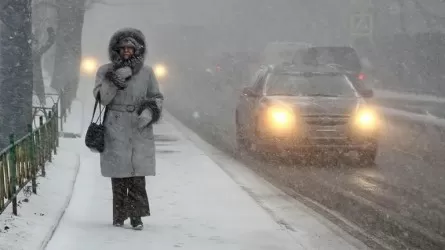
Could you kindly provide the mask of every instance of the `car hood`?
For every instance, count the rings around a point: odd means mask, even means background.
[[[360,106],[364,104],[364,100],[360,98],[354,97],[307,97],[285,96],[270,96],[265,98],[269,103],[281,104],[292,107],[292,109],[296,110],[303,115],[350,115],[354,113],[358,108]]]

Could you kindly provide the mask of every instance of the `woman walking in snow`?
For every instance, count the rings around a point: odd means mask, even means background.
[[[113,198],[113,225],[119,227],[123,226],[125,220],[129,218],[133,228],[140,231],[143,227],[141,217],[150,216],[149,203],[145,187],[145,176],[152,176],[156,175],[155,147],[153,129],[152,124],[158,121],[161,115],[163,96],[160,92],[157,80],[151,67],[143,65],[146,52],[146,45],[145,38],[140,30],[128,28],[119,30],[111,37],[108,48],[109,56],[111,62],[100,67],[97,72],[94,95],[97,99],[99,93],[101,103],[107,106],[107,114],[104,122],[105,130],[105,149],[100,158],[102,176],[111,178]]]

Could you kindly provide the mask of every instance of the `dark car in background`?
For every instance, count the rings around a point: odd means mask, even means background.
[[[316,67],[321,66],[332,67],[344,73],[362,96],[366,98],[372,97],[373,93],[365,84],[367,78],[363,71],[363,68],[358,54],[354,48],[347,46],[331,46],[323,47],[311,47],[307,49],[297,51],[294,56],[292,63],[297,65],[299,64]]]
[[[284,65],[263,67],[258,71],[254,80],[249,87],[244,88],[237,105],[235,118],[237,142],[240,148],[248,150],[255,148],[261,151],[290,150],[309,149],[351,151],[357,151],[362,162],[373,163],[377,154],[380,120],[376,111],[360,95],[355,87],[343,72],[329,67],[309,67],[304,68],[293,65]]]

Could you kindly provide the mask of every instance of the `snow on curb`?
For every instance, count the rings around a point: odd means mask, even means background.
[[[443,97],[436,96],[423,94],[418,94],[406,92],[399,92],[380,89],[374,89],[375,97],[375,98],[388,99],[400,100],[417,101],[423,101],[441,103],[445,103],[445,98]]]
[[[58,226],[65,213],[66,210],[70,203],[75,185],[80,167],[80,156],[79,154],[75,154],[76,158],[76,162],[74,168],[74,174],[71,181],[66,183],[70,183],[69,188],[69,193],[67,194],[66,199],[61,209],[60,213],[56,214],[55,216],[57,217],[55,223],[53,224],[52,225],[50,230],[40,245],[40,246],[39,250],[44,250],[48,244],[57,229]]]
[[[380,107],[381,108],[379,108],[388,119],[395,119],[393,118],[399,119],[406,120],[419,123],[426,124],[434,125],[440,127],[445,127],[445,119],[440,118],[432,115],[424,115],[406,111],[396,109]]]
[[[0,216],[0,250],[21,250],[44,249],[51,238],[70,201],[80,164],[80,158],[78,154],[59,148],[59,152],[54,158],[52,163],[47,164],[46,171],[47,169],[46,177],[39,177],[37,180],[38,186],[37,195],[31,195],[27,201],[23,192],[19,194],[18,199],[19,201],[18,216],[12,215],[12,208],[8,207]],[[64,144],[63,139],[60,144]]]

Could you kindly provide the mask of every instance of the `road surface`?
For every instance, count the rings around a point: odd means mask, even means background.
[[[323,210],[327,208],[331,212],[325,212],[326,216],[372,244],[372,242],[383,241],[398,249],[443,249],[445,245],[445,156],[443,152],[445,137],[438,128],[397,121],[388,120],[380,144],[380,149],[376,166],[358,166],[357,161],[346,159],[337,164],[330,160],[322,162],[308,163],[293,161],[289,162],[249,155],[243,155],[239,158],[254,170],[291,195],[306,197],[320,204]],[[228,86],[218,86],[194,80],[189,81],[184,77],[179,84],[175,84],[174,78],[163,86],[166,97],[166,107],[170,112],[209,142],[229,152],[234,152],[234,111],[237,99]],[[348,224],[339,219],[338,214],[360,227],[365,231],[356,230]]]

